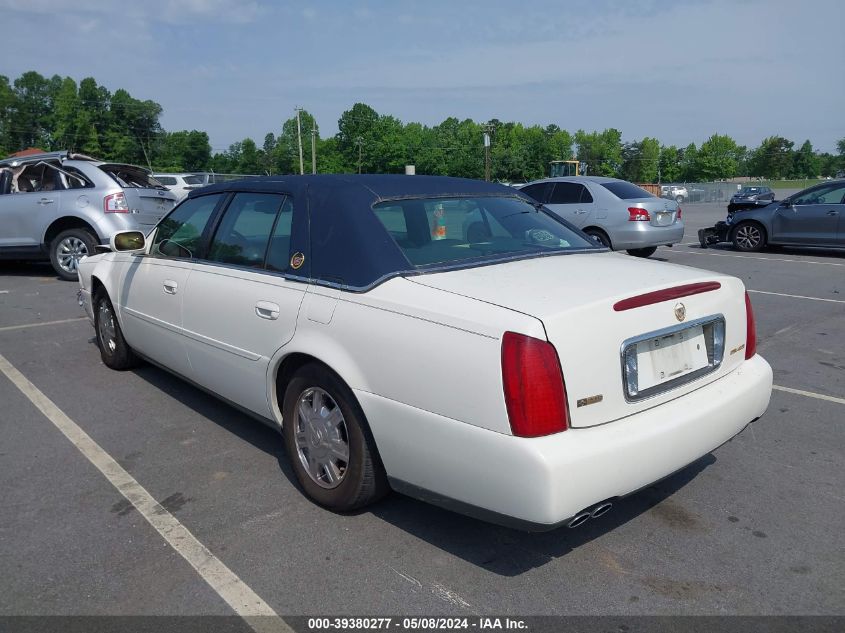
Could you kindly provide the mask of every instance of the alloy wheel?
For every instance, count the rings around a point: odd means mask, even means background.
[[[341,484],[348,469],[350,456],[348,431],[342,411],[331,395],[321,388],[313,387],[304,391],[297,400],[294,436],[298,456],[309,477],[320,487],[330,489],[335,488]]]
[[[752,249],[756,247],[760,244],[762,237],[760,229],[752,224],[748,224],[738,228],[736,234],[736,240],[739,246],[745,249]]]
[[[99,303],[97,324],[99,337],[102,345],[108,348],[110,354],[114,353],[117,347],[116,336],[116,330],[113,311],[108,301],[103,300]]]
[[[88,249],[84,242],[77,237],[69,236],[62,240],[57,247],[57,257],[58,265],[65,271],[69,273],[76,273],[78,269],[78,264],[81,259],[89,254]]]

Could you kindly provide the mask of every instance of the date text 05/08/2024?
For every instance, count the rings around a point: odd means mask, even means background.
[[[525,621],[517,618],[483,617],[472,618],[424,617],[407,617],[401,618],[379,617],[344,617],[340,618],[309,618],[307,623],[308,629],[313,631],[324,630],[427,630],[528,630]]]

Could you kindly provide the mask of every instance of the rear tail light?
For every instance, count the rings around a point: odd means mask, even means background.
[[[629,221],[650,221],[650,216],[647,210],[642,208],[636,207],[628,207],[629,217]]]
[[[682,217],[682,209],[679,205],[677,209],[676,219],[681,219]]]
[[[129,208],[125,196],[123,192],[113,194],[109,195],[104,198],[104,209],[105,213],[129,213]]]
[[[745,297],[747,331],[745,349],[745,359],[751,359],[756,353],[756,323],[750,298],[746,290]]]
[[[569,416],[564,383],[557,352],[550,342],[507,331],[502,339],[502,373],[505,398],[509,420],[513,434],[520,437],[538,437],[565,431],[569,426]]]

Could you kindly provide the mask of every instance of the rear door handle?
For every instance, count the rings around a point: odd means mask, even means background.
[[[175,295],[177,291],[178,287],[178,283],[173,280],[164,280],[163,284],[164,292],[168,294]]]
[[[277,320],[280,314],[280,305],[266,301],[258,301],[255,305],[255,312],[258,317],[269,320]]]
[[[829,210],[827,213],[827,215],[832,216],[836,216],[840,213],[838,211],[834,210]]]
[[[40,205],[45,205],[54,203],[54,199],[45,198],[41,198],[38,203]]]

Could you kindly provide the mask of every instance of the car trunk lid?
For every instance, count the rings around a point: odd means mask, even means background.
[[[653,226],[669,226],[673,224],[677,221],[678,204],[676,202],[660,198],[653,197],[625,200],[628,208],[642,208],[649,212],[649,223]]]
[[[669,401],[720,378],[742,362],[745,339],[745,314],[744,289],[740,280],[704,271],[610,253],[555,256],[413,277],[414,282],[532,315],[542,322],[549,341],[556,347],[561,363],[573,427],[587,427],[617,420]],[[620,303],[650,293],[695,284],[713,284],[706,290],[623,309],[614,308]],[[624,346],[634,345],[634,353],[640,353],[641,387],[632,397],[626,376]],[[719,336],[715,323],[723,320],[725,325],[720,343],[723,350],[722,362],[699,371],[710,362],[714,337]],[[670,374],[679,367],[681,374],[659,378],[659,370]],[[683,303],[682,319],[677,315]]]
[[[153,226],[175,206],[176,196],[164,187],[154,182],[148,172],[140,167],[122,164],[103,164],[98,167],[120,185],[123,190],[130,213],[134,214],[136,221],[143,226]]]

